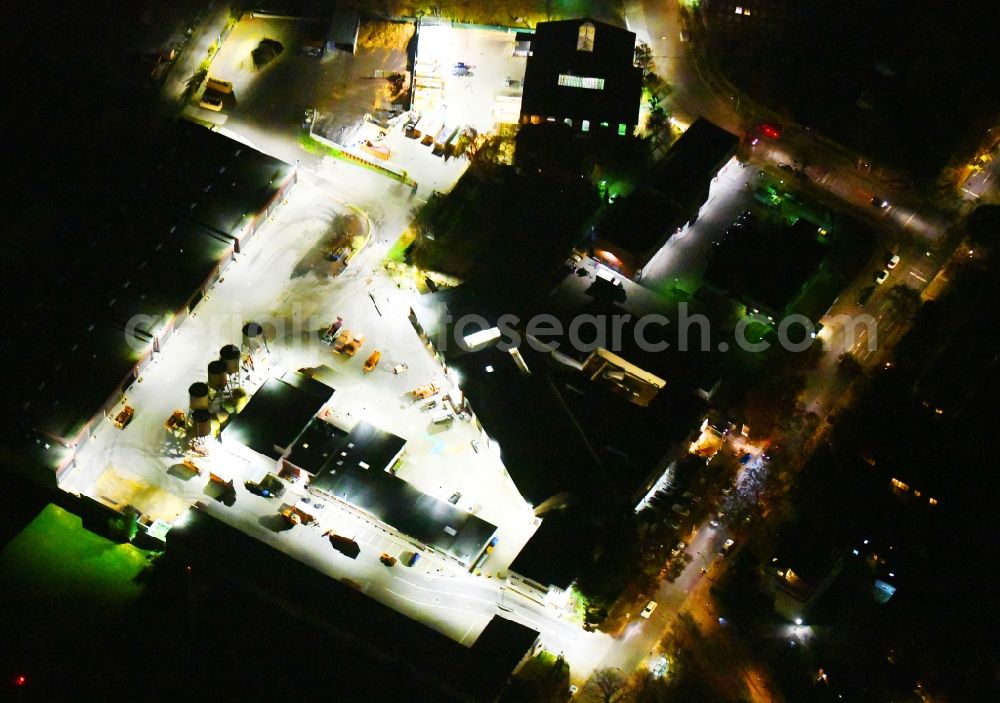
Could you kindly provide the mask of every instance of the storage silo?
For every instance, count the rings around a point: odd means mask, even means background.
[[[208,384],[210,388],[216,391],[221,391],[227,386],[228,380],[228,376],[225,363],[220,360],[214,360],[208,364]]]
[[[209,385],[203,382],[195,382],[189,386],[189,406],[192,411],[203,409],[207,410],[209,399]]]
[[[194,430],[195,436],[200,438],[210,436],[212,428],[212,417],[208,410],[204,408],[199,408],[193,412]]]
[[[235,345],[230,344],[223,346],[220,350],[220,359],[225,365],[227,373],[232,376],[238,375],[240,370],[240,360],[241,354],[240,349]]]
[[[247,322],[242,329],[243,346],[251,351],[256,351],[265,347],[264,331],[262,326],[258,323],[254,322]]]

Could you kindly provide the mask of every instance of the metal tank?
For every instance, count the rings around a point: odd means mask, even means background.
[[[196,437],[207,437],[211,435],[211,421],[212,417],[207,409],[201,408],[193,412],[192,417],[194,424],[194,432]]]
[[[209,394],[209,388],[208,384],[201,382],[197,382],[189,385],[189,406],[192,411],[208,408]]]
[[[228,376],[225,363],[220,360],[216,360],[208,363],[208,384],[211,389],[218,391],[222,390],[228,385]]]
[[[243,346],[254,352],[265,347],[264,331],[262,326],[258,323],[254,322],[247,322],[242,329]]]
[[[237,375],[240,370],[240,360],[241,354],[240,349],[235,345],[230,344],[223,346],[220,350],[220,360],[225,364],[226,372],[230,375]]]

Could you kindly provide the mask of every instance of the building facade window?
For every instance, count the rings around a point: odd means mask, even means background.
[[[585,22],[580,27],[578,34],[577,50],[582,51],[593,52],[594,48],[595,33],[596,31],[595,26],[589,22]]]
[[[603,78],[599,78],[579,76],[564,74],[558,75],[558,85],[566,87],[581,88],[595,90],[603,90],[605,82]]]

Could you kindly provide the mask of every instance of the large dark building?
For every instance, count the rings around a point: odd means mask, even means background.
[[[593,247],[594,254],[604,265],[630,276],[638,276],[642,269],[671,236],[696,219],[701,208],[708,201],[711,182],[734,155],[739,141],[737,136],[703,118],[698,118],[672,146],[664,157],[633,193],[615,203],[598,226]]]
[[[114,407],[166,340],[181,326],[242,247],[251,242],[261,225],[279,206],[296,179],[296,168],[195,124],[181,123],[142,146],[151,156],[136,174],[119,175],[116,184],[125,183],[108,201],[77,212],[76,218],[61,225],[60,240],[73,243],[60,252],[52,282],[33,291],[5,342],[17,364],[9,369],[12,386],[8,391],[18,408],[17,430],[37,440],[39,447],[73,447]]]
[[[599,128],[612,130],[623,136],[632,133],[638,121],[643,71],[634,64],[636,34],[625,29],[583,18],[579,19],[539,23],[531,41],[525,75],[520,121],[522,125],[531,124],[560,123],[568,125],[573,131],[586,133]]]

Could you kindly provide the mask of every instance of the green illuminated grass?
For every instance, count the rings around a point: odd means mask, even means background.
[[[404,262],[404,252],[413,242],[415,238],[415,232],[411,230],[406,230],[397,240],[389,250],[385,258],[389,261],[400,262]]]
[[[136,598],[144,587],[135,579],[146,565],[151,553],[126,544],[120,545],[84,529],[80,518],[54,505],[48,505],[0,554],[0,579],[9,595],[27,597],[34,602],[72,603],[75,609],[82,604],[94,606],[119,606]]]

